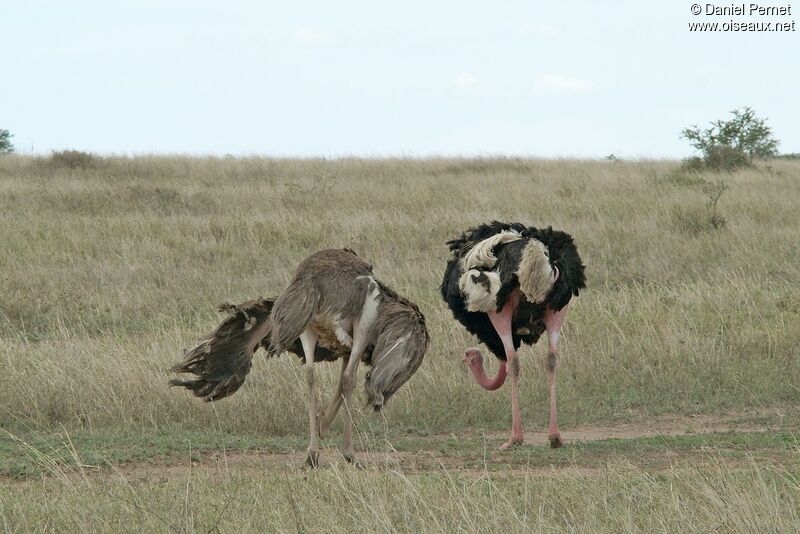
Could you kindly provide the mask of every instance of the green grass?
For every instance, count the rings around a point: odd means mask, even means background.
[[[469,468],[502,469],[515,466],[532,467],[560,466],[599,467],[610,461],[625,460],[643,469],[661,469],[672,460],[670,453],[684,461],[712,450],[721,458],[732,459],[759,457],[783,464],[799,464],[800,435],[793,426],[767,431],[735,431],[667,436],[647,436],[622,439],[614,438],[591,441],[570,441],[564,449],[552,450],[544,443],[531,443],[507,452],[497,451],[498,438],[469,428],[458,434],[419,435],[411,433],[360,433],[356,440],[359,450],[391,453],[428,453],[434,465],[437,461]],[[39,433],[31,431],[0,437],[0,475],[21,479],[89,468],[93,470],[111,470],[128,465],[135,467],[137,462],[158,459],[179,465],[186,457],[201,459],[205,453],[234,453],[254,450],[264,454],[302,453],[306,445],[304,437],[276,437],[222,433],[218,431],[182,431],[178,429],[163,429],[159,431],[132,432],[121,430],[107,430],[96,432],[78,431],[74,433]],[[336,436],[322,441],[334,450],[340,439]]]
[[[46,475],[65,469],[72,469],[87,465],[93,469],[109,469],[118,464],[158,458],[177,458],[205,452],[223,450],[240,451],[257,449],[263,451],[276,453],[294,449],[305,449],[304,437],[273,438],[253,435],[222,434],[217,431],[186,431],[167,429],[140,432],[121,429],[107,429],[99,432],[47,433],[24,432],[0,437],[0,474],[17,478]]]

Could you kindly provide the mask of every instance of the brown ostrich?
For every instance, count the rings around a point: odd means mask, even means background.
[[[232,314],[196,347],[186,353],[183,361],[172,368],[173,372],[195,374],[195,378],[170,380],[171,385],[183,386],[205,401],[214,401],[229,396],[240,387],[250,369],[254,352],[262,346],[270,357],[288,351],[298,355],[304,363],[306,379],[309,386],[308,409],[310,436],[306,462],[311,468],[318,465],[320,435],[325,434],[343,403],[345,410],[342,454],[349,463],[355,460],[352,438],[352,397],[358,365],[362,361],[372,367],[366,375],[365,386],[368,403],[378,412],[389,399],[415,372],[421,363],[430,341],[424,317],[415,304],[401,297],[374,277],[372,267],[349,249],[331,250],[314,253],[300,263],[288,288],[276,299],[252,300],[237,306],[224,305],[219,308]],[[317,412],[317,387],[314,362],[342,360],[341,373],[336,392],[324,411]]]
[[[546,365],[550,397],[550,419],[548,437],[553,448],[562,447],[562,442],[557,423],[556,396],[556,373],[558,366],[558,339],[569,301],[585,286],[584,268],[571,235],[550,228],[539,229],[516,223],[495,222],[467,230],[460,238],[447,242],[453,255],[447,265],[440,291],[455,317],[501,361],[497,375],[490,379],[484,371],[482,354],[478,348],[467,348],[464,359],[478,384],[486,390],[497,390],[505,381],[507,374],[511,374],[512,429],[510,438],[501,448],[524,443],[518,387],[520,368],[517,351],[522,343],[533,345],[546,330],[550,341]]]

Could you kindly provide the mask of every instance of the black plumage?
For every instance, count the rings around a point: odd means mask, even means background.
[[[585,269],[573,240],[569,234],[548,227],[544,229],[527,227],[520,223],[506,223],[496,221],[467,230],[460,238],[446,242],[453,255],[448,262],[440,290],[454,317],[482,342],[498,358],[505,361],[506,356],[500,337],[484,312],[471,312],[466,309],[465,298],[459,287],[459,279],[462,274],[460,262],[463,256],[476,244],[501,232],[511,230],[519,233],[523,239],[494,246],[493,254],[498,258],[493,270],[500,274],[501,285],[496,298],[497,312],[503,307],[513,291],[520,286],[516,273],[519,267],[523,249],[530,239],[536,239],[547,247],[550,263],[558,269],[559,277],[543,303],[534,303],[522,296],[513,316],[512,325],[512,337],[515,350],[523,343],[530,345],[536,343],[545,330],[543,319],[547,305],[555,311],[563,309],[586,286]]]
[[[440,292],[456,319],[481,341],[501,361],[496,376],[486,376],[480,349],[467,348],[463,359],[478,384],[484,389],[492,391],[502,386],[507,376],[511,376],[511,407],[512,423],[511,436],[501,449],[522,444],[524,440],[519,393],[520,364],[516,352],[522,344],[535,344],[546,330],[549,340],[546,368],[550,397],[550,422],[547,435],[553,448],[563,445],[557,423],[556,374],[558,367],[558,340],[568,304],[586,285],[584,266],[571,236],[563,232],[547,228],[526,227],[520,223],[494,222],[466,230],[460,238],[447,242],[452,255],[447,264]]]

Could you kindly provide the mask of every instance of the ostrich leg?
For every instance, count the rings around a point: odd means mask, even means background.
[[[363,307],[359,318],[353,320],[353,338],[350,356],[347,366],[343,374],[343,399],[345,411],[344,418],[343,443],[342,453],[346,461],[354,464],[355,456],[352,440],[353,410],[352,396],[356,380],[358,366],[369,339],[369,335],[377,316],[378,302],[380,291],[374,280],[369,286]]]
[[[499,448],[506,449],[514,445],[521,445],[524,440],[521,418],[521,411],[519,401],[518,379],[520,372],[519,362],[516,357],[511,331],[511,323],[513,315],[519,296],[515,292],[500,312],[491,311],[487,312],[492,324],[500,337],[504,347],[507,360],[505,366],[509,371],[511,378],[512,429],[510,439]]]
[[[309,328],[304,331],[300,337],[301,342],[306,361],[305,366],[305,372],[306,378],[309,388],[308,411],[310,424],[310,435],[307,453],[306,464],[310,467],[317,467],[319,459],[319,442],[317,422],[316,420],[317,388],[315,377],[314,358],[318,336]]]
[[[342,357],[341,372],[335,393],[330,402],[324,410],[318,414],[318,418],[320,427],[319,432],[320,437],[324,437],[328,432],[331,424],[338,412],[343,400],[343,387],[347,367],[349,360]]]
[[[343,398],[344,408],[343,440],[342,455],[349,464],[355,462],[355,453],[352,442],[352,411],[353,407],[352,396],[357,376],[357,371],[358,365],[361,359],[361,354],[366,346],[367,336],[362,333],[358,332],[358,323],[355,323],[354,330],[354,340],[350,357],[346,367],[342,375],[343,389],[343,394],[338,397]],[[337,413],[334,410],[333,417]]]
[[[558,351],[557,347],[560,334],[560,330],[567,311],[566,306],[557,312],[553,311],[550,307],[547,307],[544,319],[544,323],[548,334],[549,344],[549,348],[546,365],[550,399],[550,410],[548,436],[552,448],[559,448],[563,445],[557,423],[556,379],[556,372],[559,366],[558,357]]]

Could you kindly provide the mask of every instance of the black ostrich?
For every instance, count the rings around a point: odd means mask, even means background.
[[[462,236],[447,243],[454,256],[448,261],[440,291],[456,319],[481,341],[502,362],[496,376],[490,379],[484,372],[482,354],[478,348],[467,348],[464,358],[479,385],[488,390],[495,390],[505,382],[507,371],[511,376],[512,430],[510,440],[502,445],[501,450],[524,442],[518,392],[519,363],[515,353],[523,342],[529,345],[536,343],[544,331],[548,332],[549,348],[546,365],[550,396],[550,419],[548,437],[553,448],[562,447],[562,442],[557,424],[556,403],[556,371],[558,367],[557,343],[569,301],[585,286],[584,266],[571,236],[551,228],[540,229],[517,223],[493,222],[467,230]]]

